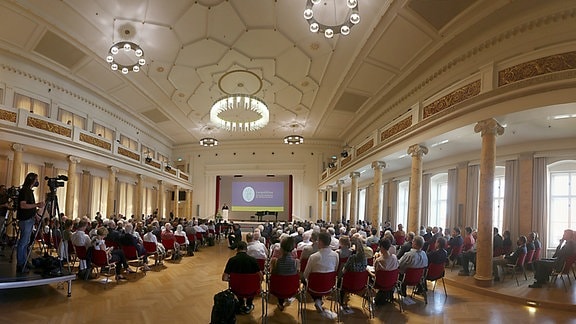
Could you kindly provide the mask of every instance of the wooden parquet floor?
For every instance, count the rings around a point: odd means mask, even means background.
[[[144,275],[140,273],[128,275],[129,281],[117,283],[113,280],[106,286],[99,280],[73,282],[72,298],[68,298],[65,290],[53,285],[5,290],[0,290],[0,323],[209,323],[214,294],[226,288],[226,283],[221,281],[221,275],[227,259],[234,254],[223,242],[212,247],[205,247],[193,257],[185,257],[179,262],[167,262]],[[448,298],[445,297],[440,283],[435,293],[429,292],[428,305],[424,305],[420,296],[414,305],[406,306],[404,313],[400,313],[397,306],[387,305],[376,309],[374,318],[369,320],[361,308],[361,298],[352,295],[350,304],[355,312],[342,317],[342,323],[540,323],[576,323],[576,312],[540,307],[529,307],[514,298],[499,297],[481,292],[465,283],[472,278],[456,277],[457,269],[448,274],[447,282]],[[297,315],[297,300],[281,313],[276,306],[276,299],[270,298],[268,323],[298,323],[302,321]],[[250,315],[237,315],[237,323],[261,323],[261,298],[256,298],[255,309]],[[307,310],[307,323],[323,323],[336,322],[321,318],[308,297]],[[548,295],[552,299],[568,298],[561,285],[533,293]],[[499,289],[511,288],[510,292],[517,295],[521,292],[528,290],[526,281],[522,278],[520,287],[516,287],[516,282],[508,279]],[[573,284],[571,296],[576,288]]]

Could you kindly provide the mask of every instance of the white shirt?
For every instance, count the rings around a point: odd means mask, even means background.
[[[313,272],[325,273],[330,272],[337,271],[338,266],[339,262],[339,257],[337,253],[333,251],[328,247],[320,249],[318,252],[312,254],[308,259],[308,260],[303,276],[307,279],[310,273]]]
[[[257,259],[266,259],[267,257],[267,253],[265,245],[258,241],[252,241],[247,244],[247,254]]]
[[[71,235],[71,241],[73,245],[78,246],[83,246],[87,247],[87,248],[91,246],[91,239],[84,231],[78,230]]]

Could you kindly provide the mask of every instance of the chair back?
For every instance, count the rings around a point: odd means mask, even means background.
[[[575,262],[576,262],[576,254],[571,254],[573,255],[568,256],[565,261],[565,265],[563,270],[562,273],[565,274],[569,274],[570,270]]]
[[[534,254],[532,260],[532,262],[539,260],[540,260],[541,250],[540,248],[536,249],[535,248]]]
[[[369,266],[373,266],[374,264],[374,259],[372,256],[371,258],[367,258],[367,263]]]
[[[175,238],[175,242],[176,242],[181,245],[185,244],[186,240],[185,236],[179,235],[175,235],[174,238]]]
[[[322,273],[318,272],[313,272],[309,274],[308,279],[307,290],[317,295],[326,295],[330,293],[334,287],[336,283],[337,272],[335,271],[333,272]]]
[[[374,253],[376,253],[378,249],[379,246],[378,243],[372,243],[370,246]]]
[[[149,242],[145,241],[144,240],[143,245],[145,249],[148,254],[152,254],[156,253],[157,249],[157,246],[155,242]]]
[[[260,271],[264,271],[266,259],[256,259],[257,262],[260,269]]]
[[[445,276],[445,263],[430,263],[428,267],[427,273],[426,276],[426,280],[433,281],[437,280]]]
[[[496,247],[495,249],[494,247],[493,253],[493,257],[495,257],[499,256],[503,254],[503,248],[501,247]]]
[[[394,239],[396,240],[396,245],[403,245],[405,242],[405,236],[401,235],[394,235]]]
[[[119,248],[119,244],[116,242],[111,240],[105,239],[105,243],[106,247],[110,247]]]
[[[343,257],[339,258],[338,271],[341,271],[344,266],[348,260],[348,257],[342,258]]]
[[[201,232],[197,232],[195,235],[197,240],[200,241],[202,241],[203,237],[203,234]]]
[[[300,275],[297,273],[293,275],[286,275],[272,274],[270,277],[270,281],[269,292],[278,298],[287,299],[292,297],[298,294],[300,287]]]
[[[216,234],[214,233],[216,233],[214,229],[208,229],[208,233],[214,235]]]
[[[87,248],[84,246],[74,246],[75,252],[78,259],[82,260],[86,260],[87,254]]]
[[[108,258],[107,254],[105,250],[98,250],[94,249],[92,253],[92,262],[95,266],[100,267],[107,266],[108,264]]]
[[[414,286],[420,283],[424,275],[424,271],[428,268],[425,267],[421,268],[410,268],[406,269],[405,274],[405,276],[403,282],[406,286]]]
[[[189,243],[190,241],[191,243],[196,241],[196,236],[193,234],[189,234],[187,233],[186,235],[188,239]]]
[[[229,284],[230,288],[238,297],[243,298],[248,298],[253,297],[259,294],[261,290],[261,278],[259,273],[242,274],[238,273],[230,273],[230,279]]]
[[[167,239],[163,239],[162,242],[166,250],[174,250],[174,247],[175,239],[171,239],[165,238]]]
[[[399,272],[399,268],[394,270],[388,271],[384,270],[380,270],[376,271],[375,288],[380,289],[386,291],[391,291],[396,285],[398,280]]]
[[[300,259],[302,254],[303,250],[298,250],[296,251],[297,255],[297,258]]]
[[[308,259],[308,258],[304,259],[301,259],[300,262],[300,272],[303,273],[307,265]]]
[[[345,291],[351,293],[355,293],[360,292],[367,286],[369,274],[368,271],[358,272],[354,272],[348,271],[343,274],[342,284],[341,288]]]
[[[535,252],[535,250],[528,250],[524,262],[526,264],[532,263],[534,254]]]
[[[463,245],[461,245],[459,246],[453,247],[451,251],[450,258],[451,259],[453,259],[461,254],[463,247]]]
[[[136,260],[139,258],[137,250],[135,246],[131,246],[123,245],[121,248],[127,260]]]
[[[522,267],[523,266],[526,259],[527,253],[521,253],[523,254],[519,254],[519,255],[516,262],[516,266]]]

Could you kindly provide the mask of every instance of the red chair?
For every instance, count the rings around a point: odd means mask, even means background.
[[[88,262],[87,257],[87,248],[84,246],[77,246],[73,245],[74,251],[75,254],[77,259],[81,261],[85,261],[86,264]]]
[[[532,263],[533,262],[533,258],[535,251],[536,250],[528,250],[527,253],[525,260],[524,266],[526,267],[527,265]]]
[[[532,263],[533,262],[540,260],[541,253],[541,249],[539,248],[537,249],[535,249],[534,255],[532,259]]]
[[[374,259],[372,256],[371,258],[367,258],[367,263],[369,266],[373,266],[374,264]]]
[[[459,246],[453,247],[449,256],[449,260],[452,260],[451,271],[453,270],[456,263],[459,255],[461,254],[463,248],[463,244]]]
[[[172,239],[166,238],[162,240],[162,244],[163,244],[168,254],[169,251],[174,254],[179,253],[175,248],[175,239]]]
[[[179,251],[184,251],[184,254],[188,253],[187,252],[188,246],[186,243],[186,237],[181,235],[175,235],[174,238],[175,238],[175,242],[179,244]]]
[[[443,287],[445,292],[445,296],[447,297],[447,293],[444,280],[445,272],[445,264],[443,263],[438,264],[436,263],[433,263],[429,264],[426,276],[426,280],[428,281],[432,281],[434,282],[433,289],[433,293],[435,290],[437,280],[441,279],[443,284]]]
[[[348,260],[348,257],[344,257],[346,258],[341,258],[339,259],[338,270],[340,272]]]
[[[527,254],[528,253],[521,253],[523,254],[519,254],[516,263],[512,264],[508,264],[507,263],[506,268],[512,271],[512,278],[515,278],[519,287],[519,283],[516,274],[518,268],[522,270],[523,274],[524,274],[525,280],[527,280],[527,276],[525,270],[524,265]]]
[[[395,233],[394,238],[396,242],[397,243],[395,244],[400,246],[404,244],[405,242],[405,235],[396,235],[396,233],[399,233],[397,232]]]
[[[256,259],[257,262],[260,269],[260,271],[264,272],[265,269],[266,259]]]
[[[297,258],[300,259],[301,259],[301,256],[303,252],[303,250],[298,250],[296,251],[297,255]]]
[[[258,271],[258,273],[243,274],[237,273],[231,273],[229,280],[229,287],[236,296],[240,298],[251,298],[256,296],[262,292],[261,287],[261,275]],[[262,316],[264,316],[264,296],[262,296]]]
[[[205,242],[204,239],[203,233],[199,232],[198,232],[194,235],[196,236],[196,240],[198,243],[198,245],[204,245]]]
[[[115,275],[116,266],[116,262],[110,262],[107,255],[106,251],[102,250],[92,250],[92,258],[91,262],[94,268],[94,269],[101,268],[99,269],[106,268],[107,270],[105,274],[106,280],[105,284],[107,285],[109,276]],[[98,274],[103,271],[97,271]],[[112,270],[114,270],[114,274],[112,274]]]
[[[337,271],[324,273],[314,272],[310,273],[307,279],[306,284],[306,291],[315,296],[324,296],[333,295],[331,301],[331,309],[338,311],[339,306],[339,302],[338,289],[336,285]],[[305,303],[306,299],[306,295],[303,295],[302,302],[304,303],[304,307],[303,314],[306,315],[306,305]]]
[[[300,274],[297,273],[293,275],[285,275],[271,274],[269,278],[269,288],[266,293],[266,297],[265,312],[264,322],[267,322],[268,307],[269,295],[273,295],[277,298],[282,299],[287,299],[291,298],[300,294]],[[302,316],[302,304],[299,300],[298,305],[298,314]]]
[[[194,248],[194,251],[197,251],[198,249],[199,244],[196,238],[195,234],[187,234],[187,239],[188,237],[189,244],[192,244]]]
[[[560,271],[552,270],[554,271],[550,274],[551,280],[549,281],[555,283],[559,275],[561,277],[566,292],[568,292],[567,286],[565,282],[563,277],[566,276],[570,285],[571,285],[570,272],[571,268],[574,276],[574,270],[572,269],[573,265],[576,261],[576,254],[573,255],[568,257],[567,257],[563,266],[562,271]]]
[[[121,248],[127,260],[129,265],[134,264],[135,264],[136,272],[137,272],[139,268],[144,266],[143,256],[140,256],[135,246],[124,246],[124,244]]]
[[[300,272],[303,273],[306,267],[308,260],[308,258],[300,260]]]
[[[156,265],[161,262],[161,257],[158,252],[157,248],[157,244],[154,242],[150,242],[144,241],[143,244],[144,247],[148,256],[154,256],[155,260],[155,265]],[[162,258],[163,260],[163,255]]]
[[[399,306],[401,313],[403,309],[401,301],[400,291],[398,289],[398,285],[399,269],[389,271],[381,270],[376,271],[374,285],[373,283],[373,288],[386,292],[392,292],[392,296],[395,290],[398,295]]]
[[[410,286],[414,288],[412,288],[411,298],[413,298],[415,294],[415,288],[420,285],[425,285],[425,274],[427,267],[421,268],[410,268],[406,269],[404,276],[402,281],[399,282],[401,287],[407,286],[406,287]],[[426,305],[427,303],[427,295],[424,291],[423,296]]]
[[[370,246],[374,253],[376,253],[379,247],[378,243],[372,243]]]
[[[369,275],[368,271],[358,272],[354,272],[348,271],[343,274],[340,289],[346,293],[355,294],[363,297],[362,302],[362,307],[368,310],[368,316],[370,320],[373,316],[373,306],[371,302],[372,298],[372,291],[369,286],[369,280],[368,282]],[[339,317],[341,317],[341,311],[338,312]]]

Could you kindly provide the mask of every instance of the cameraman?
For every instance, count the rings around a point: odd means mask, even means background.
[[[18,221],[19,219],[20,237],[17,248],[17,273],[27,273],[28,271],[26,263],[28,255],[28,249],[30,245],[32,237],[32,233],[38,208],[44,207],[44,202],[36,203],[32,187],[39,187],[38,175],[34,173],[29,173],[26,177],[19,194],[18,200],[19,202],[17,216]]]

